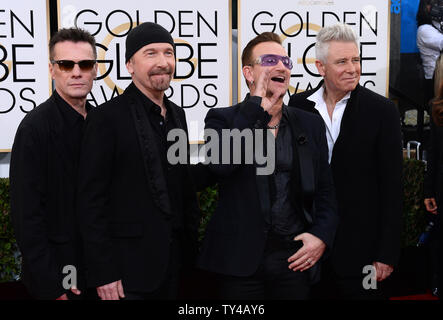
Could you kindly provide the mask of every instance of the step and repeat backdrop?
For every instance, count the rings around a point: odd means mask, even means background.
[[[389,33],[390,1],[380,0],[355,0],[351,1],[339,0],[273,0],[271,6],[269,0],[239,0],[238,18],[239,60],[243,49],[252,38],[263,32],[269,31],[277,33],[283,41],[283,45],[294,62],[294,66],[291,73],[290,87],[287,98],[295,92],[301,92],[317,86],[321,79],[315,66],[315,38],[318,32],[322,27],[340,22],[350,25],[359,37],[362,67],[360,84],[365,86],[382,95],[388,95],[389,47]],[[247,87],[244,81],[240,81],[242,76],[240,69],[238,73],[239,94],[242,98],[246,93]]]
[[[230,105],[232,100],[231,35],[231,24],[230,1],[214,1],[209,6],[207,1],[197,0],[180,1],[180,0],[156,2],[152,1],[141,2],[137,0],[126,0],[124,7],[120,0],[93,1],[87,0],[59,0],[59,27],[79,27],[89,31],[95,36],[98,48],[99,74],[89,98],[90,102],[94,105],[100,104],[119,94],[129,85],[131,78],[125,67],[125,39],[130,30],[142,22],[151,21],[162,25],[171,33],[176,44],[176,70],[171,87],[165,94],[178,105],[184,107],[189,124],[191,142],[203,140],[203,120],[209,108]]]
[[[5,152],[11,149],[16,130],[22,118],[36,106],[47,99],[51,92],[51,80],[49,75],[48,62],[49,23],[48,4],[46,0],[22,0],[20,1],[2,1],[0,8],[0,150]]]
[[[57,0],[57,17],[50,17],[48,0],[21,0],[5,2],[0,7],[0,151],[6,152],[11,149],[17,126],[26,113],[48,98],[52,89],[48,68],[48,48],[50,19],[57,19],[59,27],[77,27],[85,29],[95,36],[97,43],[99,71],[92,91],[87,100],[96,106],[120,94],[131,81],[124,62],[126,36],[132,28],[145,21],[152,21],[160,24],[170,31],[176,44],[176,70],[174,79],[166,93],[171,100],[185,109],[192,143],[197,143],[203,139],[204,118],[209,108],[227,106],[244,98],[247,89],[242,78],[240,56],[247,42],[261,32],[272,31],[280,35],[284,46],[294,63],[288,95],[315,87],[321,79],[316,71],[314,46],[316,33],[324,26],[340,22],[350,24],[361,38],[362,71],[361,84],[383,95],[387,95],[389,60],[389,0],[355,0],[351,2],[340,0],[272,0],[238,0],[237,14],[238,20],[238,56],[232,54],[233,37],[232,24],[232,4],[230,0],[209,2],[202,0],[186,0],[151,1],[125,0],[123,6],[120,0]],[[238,96],[233,98],[233,77],[237,77]],[[238,68],[233,73],[232,62],[238,60]]]

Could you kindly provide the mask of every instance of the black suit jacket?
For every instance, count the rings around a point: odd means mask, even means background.
[[[208,225],[199,260],[200,267],[214,272],[237,276],[250,276],[257,270],[264,252],[267,235],[265,228],[265,216],[269,213],[271,206],[267,176],[256,175],[256,165],[240,164],[208,164],[209,170],[217,177],[219,188],[219,198],[218,205]],[[304,215],[308,226],[306,232],[311,233],[324,241],[329,249],[332,245],[337,223],[337,217],[332,179],[327,161],[327,149],[323,123],[319,117],[293,108],[288,108],[290,125],[293,137],[294,159],[296,171],[292,173],[292,194]],[[253,97],[231,107],[210,109],[205,120],[205,129],[215,129],[221,138],[221,129],[228,129],[265,128],[270,118],[260,105],[261,100],[257,97]]]
[[[67,291],[62,288],[63,278],[67,275],[62,273],[64,265],[75,265],[80,276],[82,269],[80,258],[81,254],[81,242],[78,236],[75,216],[76,169],[74,165],[75,161],[72,157],[66,144],[65,137],[69,129],[64,126],[60,109],[53,94],[48,100],[37,107],[25,116],[18,128],[12,150],[10,168],[10,181],[11,215],[17,242],[21,251],[23,260],[22,280],[31,294],[39,299],[55,299]],[[78,278],[78,288],[82,288],[82,279]]]
[[[86,123],[79,170],[78,214],[85,243],[88,285],[95,287],[122,279],[124,291],[149,292],[155,290],[164,279],[170,256],[170,244],[174,237],[171,227],[171,201],[175,201],[177,210],[185,217],[185,232],[180,237],[179,242],[188,249],[197,238],[198,209],[195,191],[190,179],[187,165],[175,165],[171,170],[180,170],[183,191],[181,195],[169,195],[157,147],[154,140],[156,136],[149,124],[143,104],[139,102],[135,86],[131,84],[121,95],[98,107],[89,114]],[[172,113],[167,115],[173,118],[178,127],[187,132],[185,116],[183,109],[169,101]]]
[[[399,258],[402,209],[402,149],[400,123],[400,117],[397,109],[391,101],[359,85],[352,92],[343,115],[339,134],[332,153],[331,165],[336,191],[340,221],[331,258],[333,269],[341,276],[362,276],[364,265],[370,265],[376,261],[395,266]],[[289,105],[318,114],[313,102],[306,99],[315,91],[311,90],[291,97]],[[319,89],[323,82],[315,89]]]
[[[431,119],[431,132],[427,154],[427,171],[426,171],[424,187],[425,198],[435,198],[437,202],[438,211],[441,215],[442,210],[443,178],[443,127],[438,127]]]

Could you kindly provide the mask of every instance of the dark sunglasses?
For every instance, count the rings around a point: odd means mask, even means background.
[[[266,55],[262,55],[255,60],[253,64],[259,64],[262,66],[273,66],[277,65],[279,61],[282,61],[283,65],[290,70],[293,68],[293,63],[291,59],[287,56],[283,56],[274,54],[264,54]]]
[[[79,68],[83,71],[89,71],[93,68],[96,63],[96,60],[82,60],[77,62],[70,60],[52,60],[51,62],[52,64],[56,64],[59,66],[60,70],[68,72],[72,70],[74,68],[75,64],[78,64]]]

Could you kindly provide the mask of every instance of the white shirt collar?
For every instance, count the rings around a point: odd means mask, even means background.
[[[324,85],[323,85],[311,95],[308,97],[306,98],[309,100],[317,104],[318,104],[321,102],[325,102],[323,97],[324,91]],[[350,90],[338,103],[337,101],[336,105],[339,105],[343,103],[346,105],[347,101],[349,100],[351,95],[351,91]]]
[[[307,99],[315,103],[314,107],[319,113],[323,120],[325,124],[327,144],[328,144],[328,160],[330,164],[332,157],[332,153],[335,143],[338,138],[340,131],[340,127],[342,119],[346,106],[352,92],[348,92],[340,101],[336,103],[333,111],[332,118],[329,116],[326,103],[323,97],[324,90],[324,86],[322,86],[310,96]]]

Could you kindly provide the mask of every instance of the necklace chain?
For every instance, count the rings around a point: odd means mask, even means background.
[[[279,128],[280,124],[280,123],[279,121],[276,125],[272,126],[267,125],[267,128],[270,129],[275,129]]]

